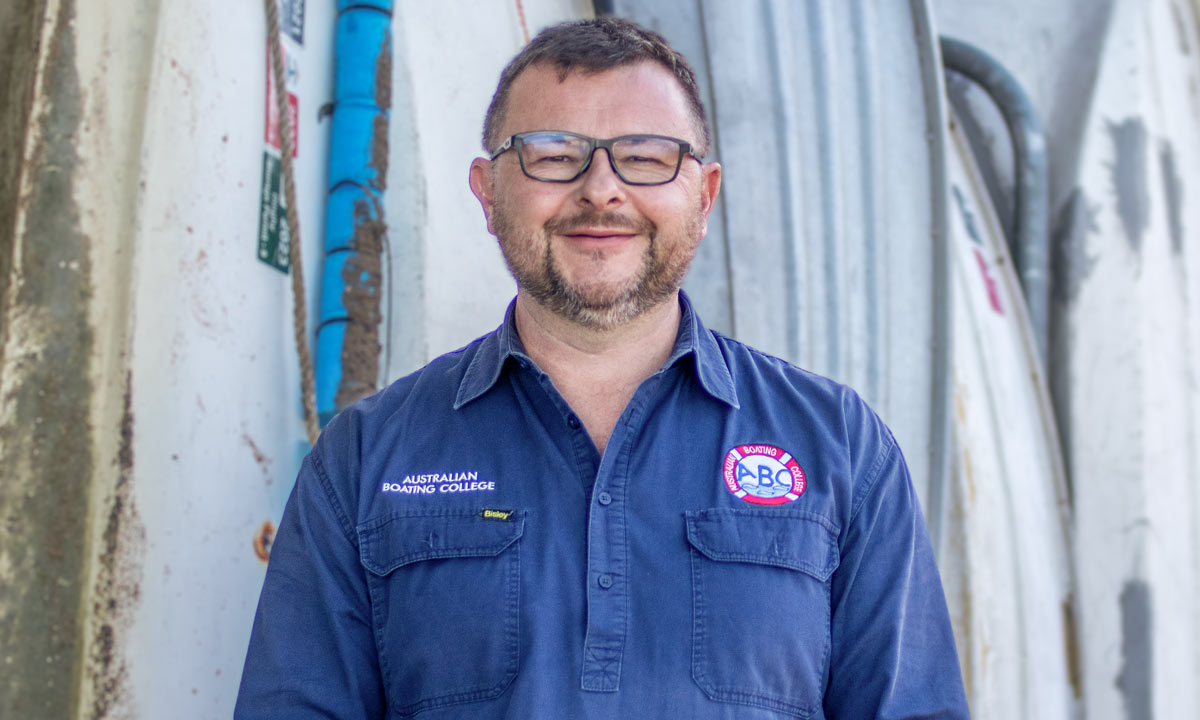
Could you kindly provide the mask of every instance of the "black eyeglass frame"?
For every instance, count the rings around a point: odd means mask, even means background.
[[[515,149],[523,174],[531,179],[541,182],[560,183],[572,183],[587,172],[590,167],[597,148],[605,149],[611,169],[625,184],[636,186],[652,186],[663,185],[673,182],[678,176],[684,157],[691,157],[703,165],[705,160],[696,153],[692,145],[686,141],[668,136],[652,134],[632,134],[606,139],[599,139],[565,131],[541,130],[517,133],[510,136],[494,151],[489,155],[489,160],[493,161],[502,154],[511,149]],[[522,149],[525,137],[548,134],[559,135],[588,141],[589,149],[585,160],[576,174],[570,178],[560,179],[547,179],[534,176],[526,168]],[[615,143],[633,139],[655,139],[671,141],[678,144],[680,150],[674,170],[669,178],[661,181],[647,182],[638,182],[627,179],[617,167],[613,157],[613,147]]]

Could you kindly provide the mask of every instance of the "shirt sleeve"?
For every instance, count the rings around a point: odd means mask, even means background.
[[[320,461],[319,450],[314,450],[305,460],[285,509],[272,551],[253,627],[234,716],[237,720],[329,718],[382,718],[386,709],[373,631],[367,582],[359,558],[355,532]]]
[[[831,629],[832,651],[824,711],[830,719],[968,718],[966,699],[943,590],[924,522],[904,459],[890,432],[879,425],[879,443],[870,443],[879,450],[856,500],[841,546],[841,559],[831,587]]]

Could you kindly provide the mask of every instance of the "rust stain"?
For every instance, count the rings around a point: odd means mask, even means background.
[[[392,42],[390,32],[386,37],[376,60],[375,74],[375,100],[378,107],[385,111],[391,109],[392,85]]]
[[[242,441],[251,451],[256,462],[259,466],[268,484],[272,483],[269,470],[273,460],[265,454],[246,430],[242,432]]]
[[[183,83],[182,92],[186,95],[191,95],[194,90],[194,81],[193,74],[188,70],[177,60],[173,58],[168,62],[171,68]]]
[[[347,311],[347,321],[342,351],[343,373],[335,400],[337,407],[342,408],[374,392],[378,386],[380,352],[379,327],[381,319],[382,252],[386,225],[381,219],[373,218],[365,200],[359,200],[355,213],[355,230],[352,242],[356,251],[347,261],[342,270],[343,291],[342,302]]]
[[[376,60],[375,100],[379,110],[373,122],[369,167],[374,170],[374,177],[369,183],[372,193],[355,204],[353,236],[350,243],[355,250],[343,267],[341,278],[344,284],[342,302],[347,312],[347,321],[342,351],[342,376],[335,399],[337,408],[343,408],[378,390],[381,346],[378,328],[382,320],[382,297],[383,253],[387,229],[378,195],[387,188],[389,143],[387,110],[391,107],[392,54],[390,37],[383,45]]]
[[[1068,594],[1061,604],[1064,632],[1064,643],[1066,654],[1068,677],[1075,698],[1079,700],[1082,696],[1082,672],[1078,637],[1075,619],[1073,595]]]
[[[179,263],[180,274],[190,291],[190,305],[192,316],[209,337],[215,337],[230,330],[227,308],[222,301],[222,295],[217,291],[218,283],[214,282],[208,255],[204,248],[199,248],[193,259],[182,259]]]
[[[976,504],[976,490],[973,465],[970,451],[966,444],[960,442],[963,454],[963,469],[968,493],[965,499],[969,508],[974,508]],[[955,402],[955,409],[961,427],[967,427],[967,413],[965,405],[966,387],[956,383]]]
[[[388,127],[388,117],[382,113],[378,113],[373,120],[372,133],[371,160],[369,164],[375,171],[375,178],[369,182],[372,188],[381,192],[387,189],[387,180],[389,144]]]
[[[253,537],[252,544],[256,557],[263,562],[267,562],[269,559],[271,546],[273,542],[276,532],[276,526],[269,520],[265,520]]]
[[[127,662],[120,652],[120,644],[133,619],[133,614],[140,600],[140,569],[145,550],[146,533],[133,499],[132,489],[134,422],[131,399],[133,379],[127,375],[120,435],[120,445],[117,455],[118,479],[108,503],[99,556],[99,565],[92,594],[92,638],[85,670],[92,692],[88,717],[97,720],[109,717],[120,709],[127,711],[131,703]]]
[[[379,111],[373,119],[371,157],[369,166],[375,170],[375,177],[370,183],[372,188],[381,192],[387,188],[388,157],[389,151],[388,134],[389,126],[387,114],[391,107],[392,57],[392,43],[389,35],[385,40],[376,59],[375,76],[375,101]]]

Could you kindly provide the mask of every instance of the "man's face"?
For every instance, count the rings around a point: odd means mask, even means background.
[[[471,167],[471,186],[483,206],[490,231],[498,237],[502,252],[521,292],[559,316],[588,327],[606,329],[619,326],[675,294],[706,230],[706,221],[720,186],[720,168],[715,162],[703,165],[685,156],[676,180],[659,186],[631,186],[621,181],[612,170],[606,151],[597,148],[588,171],[571,183],[547,183],[524,176],[516,152],[508,151],[491,162],[478,158]],[[700,139],[683,91],[670,71],[654,63],[643,63],[594,74],[573,73],[560,83],[555,69],[536,65],[524,71],[512,85],[501,140],[519,131],[560,130],[602,139],[637,133],[664,135],[695,143]]]

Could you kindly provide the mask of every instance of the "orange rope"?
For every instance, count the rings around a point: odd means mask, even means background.
[[[307,438],[310,446],[315,444],[320,431],[316,410],[314,368],[307,340],[307,315],[301,251],[300,232],[292,156],[292,130],[290,126],[290,114],[283,63],[283,52],[277,0],[265,0],[268,24],[268,39],[270,46],[278,116],[278,129],[289,235],[289,263],[293,294],[294,337],[300,364],[302,400]]]

